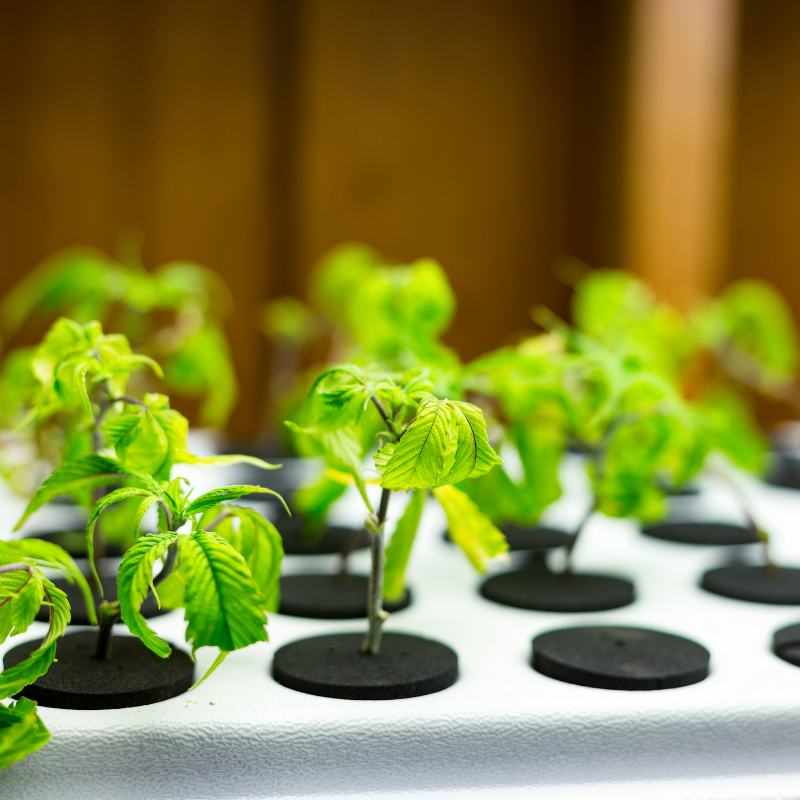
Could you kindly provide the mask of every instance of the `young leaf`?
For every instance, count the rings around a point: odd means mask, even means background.
[[[44,599],[44,589],[39,574],[32,575],[25,571],[20,570],[0,575],[0,644],[10,636],[25,632],[38,613]]]
[[[240,485],[220,488],[212,490],[195,499],[184,511],[184,516],[188,517],[205,511],[220,503],[237,499],[251,493],[269,493],[279,498],[289,514],[291,513],[281,495],[274,491],[265,487],[248,485]]]
[[[485,567],[487,559],[500,555],[508,550],[508,544],[503,535],[464,493],[455,487],[447,485],[433,489],[433,494],[440,502],[447,518],[450,536],[453,542],[459,546],[476,569],[482,571]]]
[[[432,487],[458,482],[472,476],[477,477],[501,461],[489,446],[482,414],[477,408],[468,404],[428,398],[420,404],[416,419],[407,429],[398,443],[389,444],[376,453],[374,460],[381,477],[381,487],[397,490]]]
[[[224,465],[247,464],[267,470],[272,470],[281,468],[282,464],[272,464],[256,457],[244,455],[216,455],[204,457],[198,457],[182,449],[177,455],[176,461],[180,463],[198,464],[205,465]]]
[[[267,600],[261,593],[251,575],[244,558],[225,540],[213,533],[196,531],[188,536],[181,536],[179,540],[181,563],[181,573],[185,581],[185,615],[188,622],[186,637],[194,651],[203,646],[215,646],[224,652],[239,649],[259,641],[267,641],[266,622]]]
[[[128,467],[117,460],[98,455],[89,455],[61,465],[53,471],[30,501],[23,515],[15,527],[17,531],[33,513],[56,496],[62,494],[72,494],[85,490],[120,482],[130,477],[137,479],[139,483],[157,492],[159,491],[158,483],[148,476]]]
[[[0,704],[0,770],[38,750],[50,740],[50,734],[36,713],[36,703],[26,698],[21,698],[16,702],[7,707]]]
[[[103,510],[117,502],[127,498],[136,496],[143,497],[152,497],[148,490],[134,487],[124,487],[115,490],[104,496],[97,502],[91,510],[87,521],[86,534],[86,541],[87,553],[91,569],[97,584],[100,585],[100,579],[96,569],[94,554],[94,532],[96,524]]]
[[[63,573],[69,583],[77,584],[83,596],[89,618],[92,624],[97,624],[94,601],[91,590],[83,574],[78,568],[72,557],[61,548],[53,543],[31,537],[0,542],[0,563],[9,563],[20,560],[32,560],[38,567],[57,569]]]
[[[153,566],[158,559],[163,557],[169,548],[174,545],[178,537],[177,533],[163,532],[148,535],[139,539],[125,554],[117,576],[118,595],[122,618],[132,632],[151,650],[162,658],[166,657],[172,652],[170,646],[156,635],[148,626],[140,611],[141,606],[149,591],[153,578]]]
[[[411,499],[398,522],[386,551],[386,558],[384,578],[384,598],[389,601],[400,600],[405,590],[404,577],[408,561],[418,527],[424,505],[426,494],[426,490],[418,489],[413,492]]]
[[[39,647],[20,663],[0,673],[0,698],[13,696],[45,674],[54,660],[56,653],[56,639],[63,634],[70,620],[70,608],[66,594],[44,577],[40,576],[44,592],[47,597],[50,608],[50,625],[47,634]]]
[[[238,553],[243,556],[253,579],[261,592],[267,599],[267,612],[277,612],[280,600],[279,580],[282,560],[284,555],[282,539],[274,525],[253,509],[232,506],[228,507],[223,506],[220,510],[228,511],[232,516],[227,518],[217,525],[214,532],[228,541]],[[239,519],[238,530],[232,524],[235,517]]]

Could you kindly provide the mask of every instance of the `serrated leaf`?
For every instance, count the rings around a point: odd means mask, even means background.
[[[56,639],[64,634],[70,619],[70,608],[66,594],[41,575],[41,582],[50,610],[50,623],[47,634],[39,647],[20,663],[0,673],[0,698],[13,696],[45,674],[54,660],[56,653]]]
[[[148,509],[159,500],[155,495],[148,495],[143,498],[138,507],[134,520],[134,538],[138,540],[140,533],[141,523]]]
[[[197,498],[185,509],[184,514],[187,517],[204,512],[218,504],[239,498],[252,493],[266,493],[274,495],[280,499],[289,514],[291,513],[281,495],[274,491],[265,487],[249,485],[238,485],[211,490]]]
[[[117,460],[98,455],[88,455],[74,460],[57,467],[31,499],[25,511],[15,527],[17,531],[35,511],[58,495],[70,494],[111,484],[130,478],[138,480],[141,484],[155,492],[159,491],[158,483],[148,476],[128,467]]]
[[[158,559],[163,557],[179,537],[176,533],[162,532],[141,537],[125,554],[117,578],[118,595],[122,618],[132,632],[151,650],[162,658],[166,658],[171,652],[171,647],[150,629],[140,611],[141,605],[149,592],[152,580],[153,566]]]
[[[433,489],[433,494],[441,504],[447,518],[450,537],[454,543],[459,546],[476,569],[482,572],[488,559],[500,555],[508,550],[508,544],[504,536],[478,508],[465,493],[453,486],[448,485]]]
[[[0,703],[0,770],[22,759],[29,754],[38,750],[50,740],[50,734],[36,712],[36,703],[26,698],[21,698],[16,702],[7,707]]]
[[[373,457],[381,479],[381,487],[397,490],[432,487],[458,482],[470,477],[477,477],[501,461],[488,444],[483,417],[479,409],[467,403],[427,398],[420,403],[416,419],[406,430],[399,442],[386,446]]]
[[[228,541],[235,550],[243,556],[252,577],[260,591],[267,599],[267,612],[277,612],[280,601],[279,576],[284,553],[282,539],[274,525],[257,512],[249,508],[224,506],[219,509],[227,511],[232,515],[216,526],[215,532]],[[238,518],[239,522],[238,529],[233,526],[233,518]]]
[[[185,597],[185,615],[188,623],[185,637],[195,651],[202,646],[214,646],[226,652],[239,649],[259,641],[267,641],[266,622],[267,601],[256,585],[244,559],[227,541],[212,533],[196,531],[189,536],[180,536],[181,573],[186,584]]]
[[[15,572],[0,574],[0,643],[4,642],[10,636],[25,632],[38,613],[44,598],[44,591],[42,583],[38,575],[31,575],[27,572],[21,570]]]
[[[405,590],[404,577],[408,561],[415,538],[424,505],[426,494],[425,490],[417,489],[413,493],[411,498],[393,533],[386,551],[386,557],[384,577],[384,598],[389,601],[400,600]]]
[[[142,497],[152,496],[148,490],[134,487],[122,487],[111,492],[98,500],[91,510],[87,521],[86,534],[86,546],[89,563],[97,585],[100,585],[100,579],[97,573],[94,555],[94,532],[97,521],[104,510],[110,506],[124,499],[137,496]]]
[[[28,560],[33,562],[36,566],[61,570],[68,582],[77,584],[82,594],[91,624],[97,624],[93,595],[83,573],[79,570],[74,560],[65,550],[51,542],[31,537],[26,537],[0,543],[0,563],[10,563],[21,560]]]
[[[5,669],[0,674],[0,698],[10,697],[16,694],[45,674],[55,659],[56,653],[56,644],[52,643],[46,647],[41,647],[35,650],[25,659],[13,667]]]

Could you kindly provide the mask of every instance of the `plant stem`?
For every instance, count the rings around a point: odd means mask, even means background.
[[[107,601],[103,601],[100,606],[100,610],[99,632],[95,657],[99,660],[105,660],[109,658],[111,653],[113,626],[121,618],[121,614],[119,601],[111,603]]]
[[[370,532],[371,567],[368,590],[368,613],[369,627],[362,646],[362,654],[377,655],[380,649],[383,623],[388,616],[383,609],[383,583],[385,559],[383,528],[386,518],[391,491],[383,488],[376,523],[376,533]]]
[[[388,430],[396,440],[398,438],[397,435],[393,419],[391,419],[380,401],[374,393],[370,398],[378,411]]]
[[[577,526],[574,533],[566,547],[566,565],[564,571],[566,573],[571,573],[572,567],[572,554],[580,534],[595,511],[597,503],[593,502]]]

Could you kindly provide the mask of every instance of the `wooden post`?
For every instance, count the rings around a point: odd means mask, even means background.
[[[727,244],[728,158],[732,112],[732,90],[736,45],[737,0],[634,0],[632,68],[628,128],[629,133],[626,190],[625,254],[627,267],[645,277],[665,300],[687,309],[699,294],[716,289],[722,276]]]

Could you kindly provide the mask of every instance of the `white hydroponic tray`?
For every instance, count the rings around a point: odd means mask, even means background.
[[[199,689],[164,703],[130,709],[102,711],[40,710],[53,738],[44,749],[0,773],[0,797],[18,800],[101,798],[105,800],[225,800],[330,795],[342,797],[601,798],[800,798],[800,670],[771,654],[771,636],[777,628],[800,621],[800,608],[747,604],[710,595],[695,587],[702,572],[732,556],[730,551],[673,544],[643,538],[631,522],[594,518],[576,551],[576,568],[627,576],[635,581],[638,598],[632,606],[610,612],[570,615],[517,610],[487,602],[476,592],[480,580],[461,553],[441,538],[445,519],[433,502],[427,507],[408,573],[415,603],[390,618],[386,630],[413,632],[449,643],[460,656],[460,679],[451,689],[426,697],[382,702],[327,699],[295,692],[273,682],[269,670],[273,650],[294,639],[328,632],[363,630],[364,622],[317,621],[270,615],[270,642],[236,653]],[[657,692],[618,692],[575,686],[543,677],[529,666],[532,636],[555,627],[598,623],[652,627],[693,638],[712,651],[711,675],[698,685]],[[748,483],[747,488],[761,521],[774,533],[776,560],[787,565],[800,565],[800,493]],[[581,516],[587,500],[577,460],[565,463],[566,496],[548,512],[548,521],[568,523]],[[736,518],[735,506],[723,487],[706,480],[702,498],[675,500],[677,513],[693,510],[722,519]],[[157,632],[177,644],[184,628],[180,611],[151,621]],[[287,558],[285,571],[331,568],[337,559],[331,557]],[[338,518],[362,517],[356,498],[346,497],[335,511]],[[8,498],[3,505],[1,534],[8,531],[20,504]],[[197,670],[205,670],[216,654],[200,652]],[[367,570],[365,552],[352,559],[354,571]],[[404,501],[394,497],[389,517],[396,519]],[[40,636],[45,626],[37,622],[25,636]]]

